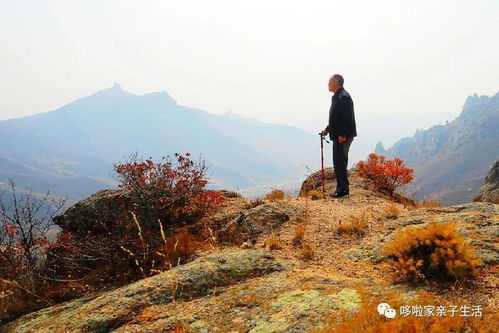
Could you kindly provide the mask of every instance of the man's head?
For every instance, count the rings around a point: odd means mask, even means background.
[[[334,93],[343,86],[344,80],[341,74],[335,74],[334,75],[330,77],[328,85],[330,91]]]

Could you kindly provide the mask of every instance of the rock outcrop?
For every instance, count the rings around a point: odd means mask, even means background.
[[[400,139],[383,154],[389,158],[398,157],[402,159],[408,167],[415,169],[415,181],[407,187],[421,199],[433,198],[445,205],[454,205],[471,201],[474,194],[483,183],[483,178],[489,168],[498,159],[499,143],[499,92],[492,96],[469,96],[464,105],[460,116],[444,125],[436,125],[426,130],[418,130],[413,137]]]
[[[246,210],[242,209],[235,212],[222,212],[211,217],[214,232],[219,242],[223,244],[235,244],[240,245],[244,242],[250,243],[256,240],[256,238],[265,232],[271,231],[277,228],[292,217],[296,215],[302,208],[287,202],[280,202],[263,202],[257,206]]]
[[[214,237],[221,245],[199,253],[199,258],[156,275],[114,290],[60,304],[23,316],[0,328],[0,332],[169,332],[173,331],[194,332],[305,332],[316,329],[330,328],[339,319],[353,320],[348,315],[361,311],[375,299],[387,300],[393,294],[400,295],[406,304],[417,304],[414,297],[423,289],[447,302],[482,306],[484,321],[493,322],[499,299],[497,269],[499,262],[499,205],[486,202],[474,202],[447,207],[417,208],[377,190],[373,183],[356,175],[350,170],[350,197],[338,199],[329,198],[313,200],[304,195],[294,198],[287,197],[273,202],[269,200],[251,200],[231,195],[221,210],[204,218],[198,223],[210,228]],[[407,228],[417,228],[435,221],[439,223],[457,223],[457,230],[474,246],[476,253],[483,261],[479,278],[462,287],[445,289],[429,284],[417,286],[397,283],[390,278],[394,272],[388,257],[383,255],[383,247],[397,231]],[[339,234],[338,228],[362,222],[366,224],[361,236]],[[309,177],[302,185],[302,194],[312,189],[320,189],[320,170]],[[326,170],[326,190],[330,191],[335,184],[332,169]],[[262,251],[269,239],[279,239],[279,245],[270,251]],[[313,253],[305,259],[304,252],[308,248]],[[294,242],[304,228],[300,242]],[[237,249],[238,245],[251,249]]]
[[[493,165],[485,178],[485,182],[479,189],[476,193],[473,200],[476,201],[485,201],[493,203],[499,204],[499,159]]]
[[[258,250],[242,250],[236,249],[211,254],[184,265],[175,267],[170,270],[98,296],[83,298],[41,310],[22,317],[3,328],[4,332],[107,332],[131,320],[135,314],[145,307],[160,304],[166,304],[179,300],[189,300],[215,292],[217,288],[221,288],[252,277],[260,276],[284,269],[283,265],[275,261],[271,254]]]
[[[122,218],[128,214],[127,210],[133,202],[130,191],[106,189],[100,190],[88,197],[76,203],[70,207],[61,215],[55,217],[54,222],[61,227],[64,231],[73,233],[81,231],[97,231],[102,225],[110,227],[116,219]]]
[[[456,222],[458,223],[457,231],[467,236],[470,240],[471,244],[475,247],[477,255],[481,258],[484,263],[490,265],[495,265],[499,264],[499,245],[497,241],[499,238],[499,206],[491,203],[483,203],[478,202],[446,207],[420,209],[411,211],[406,214],[400,216],[386,225],[386,232],[375,239],[366,239],[361,243],[359,247],[348,252],[345,256],[350,259],[364,261],[370,261],[374,263],[379,263],[388,259],[383,254],[382,249],[387,242],[391,240],[395,231],[416,225],[424,226],[431,222],[437,222],[441,223]]]

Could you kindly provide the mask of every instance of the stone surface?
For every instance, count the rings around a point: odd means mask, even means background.
[[[379,263],[387,259],[383,254],[383,248],[386,243],[391,240],[395,230],[399,230],[404,228],[416,225],[424,226],[431,222],[437,222],[441,223],[456,222],[458,223],[457,231],[467,236],[475,247],[478,256],[482,259],[485,264],[494,265],[499,263],[499,205],[486,202],[474,202],[454,206],[422,209],[411,211],[406,214],[399,217],[389,224],[384,234],[375,243],[372,240],[364,242],[358,247],[353,249],[345,254],[345,257],[353,260],[368,261],[375,263]]]
[[[271,231],[277,228],[301,210],[300,206],[295,206],[286,201],[277,201],[264,203],[248,210],[219,215],[215,220],[214,224],[217,228],[215,232],[219,241],[223,243],[240,245],[244,242],[250,242],[263,233]]]
[[[492,166],[486,177],[483,185],[479,188],[474,197],[474,201],[485,201],[493,203],[499,204],[499,160],[497,160]]]
[[[166,304],[179,300],[188,300],[208,294],[219,288],[253,277],[263,275],[284,269],[283,265],[275,261],[271,254],[258,250],[242,250],[236,249],[211,254],[184,265],[175,267],[170,270],[103,294],[99,296],[80,299],[51,307],[29,314],[7,325],[3,329],[8,332],[49,332],[56,331],[73,332],[78,331],[105,332],[118,327],[133,318],[134,314],[147,306],[158,304]]]

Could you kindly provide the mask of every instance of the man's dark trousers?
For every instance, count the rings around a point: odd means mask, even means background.
[[[339,143],[337,137],[333,142],[333,163],[336,180],[337,184],[336,188],[336,192],[341,193],[349,193],[349,183],[347,174],[348,156],[349,149],[351,144],[353,140],[353,136],[346,139],[343,143]]]

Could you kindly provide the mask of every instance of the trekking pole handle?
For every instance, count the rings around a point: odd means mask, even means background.
[[[321,140],[323,140],[327,142],[328,143],[330,143],[325,137],[322,133],[322,132],[317,133],[321,136]]]

